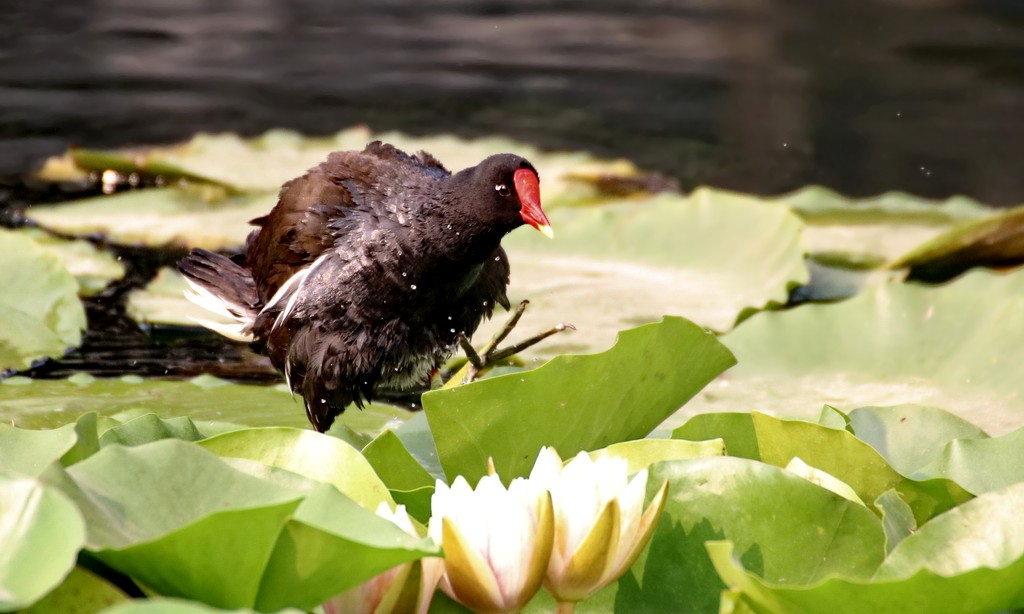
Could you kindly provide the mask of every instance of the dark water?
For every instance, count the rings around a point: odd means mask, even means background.
[[[1024,203],[1024,3],[1019,0],[807,0],[571,1],[361,0],[351,2],[244,0],[86,0],[70,2],[4,0],[0,25],[0,175],[17,175],[70,142],[96,147],[179,140],[199,130],[256,133],[277,125],[322,134],[356,123],[420,133],[447,131],[468,135],[502,133],[554,148],[589,149],[602,154],[623,155],[684,180],[768,194],[818,182],[855,195],[898,189],[936,197],[962,192],[994,204]]]

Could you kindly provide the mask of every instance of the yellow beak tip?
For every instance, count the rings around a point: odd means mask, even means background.
[[[552,229],[549,225],[541,225],[536,227],[538,231],[545,236],[550,239],[554,239],[554,233]]]

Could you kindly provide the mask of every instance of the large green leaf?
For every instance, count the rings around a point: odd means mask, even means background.
[[[69,424],[57,429],[41,431],[28,430],[0,424],[0,470],[36,477],[52,463],[58,460],[74,446],[78,439],[74,424]]]
[[[161,594],[194,598],[221,607],[251,607],[255,602],[260,580],[282,526],[299,504],[304,493],[233,470],[219,458],[193,444],[171,439],[134,447],[110,446],[67,470],[72,482],[61,485],[82,511],[87,523],[87,548],[106,564],[128,575]]]
[[[367,127],[360,126],[341,131],[334,136],[307,138],[288,130],[272,130],[254,139],[243,139],[233,134],[199,134],[187,143],[173,146],[110,152],[78,150],[72,152],[75,163],[84,168],[96,171],[111,169],[124,174],[135,172],[219,184],[237,191],[275,191],[284,183],[323,161],[330,152],[338,150],[361,150],[370,142],[378,139],[411,153],[423,150],[429,151],[453,171],[473,166],[489,155],[510,152],[527,157],[540,170],[542,177],[542,197],[545,203],[570,202],[595,195],[611,177],[640,180],[634,190],[642,190],[644,181],[651,178],[639,174],[635,166],[625,160],[600,160],[584,153],[547,153],[527,144],[503,138],[485,138],[470,140],[444,135],[414,137],[394,132],[373,134]]]
[[[169,245],[221,249],[241,246],[249,230],[248,221],[265,214],[274,206],[279,186],[325,160],[330,151],[361,149],[377,137],[413,153],[422,149],[430,151],[454,171],[476,164],[491,153],[514,152],[530,158],[542,175],[541,194],[547,207],[604,197],[600,186],[616,176],[634,182],[642,193],[649,177],[642,175],[629,161],[598,160],[584,153],[545,153],[525,144],[505,139],[483,139],[467,141],[451,137],[409,137],[394,133],[374,135],[364,128],[354,128],[326,138],[306,139],[295,133],[274,130],[256,139],[244,140],[233,134],[197,135],[188,143],[171,147],[115,152],[74,151],[75,160],[80,166],[99,171],[110,169],[125,173],[139,172],[189,180],[188,185],[126,192],[59,205],[32,207],[26,214],[43,227],[73,235],[100,234],[122,244]]]
[[[0,382],[0,421],[28,428],[57,427],[86,412],[95,411],[102,415],[111,415],[130,409],[154,412],[165,418],[186,415],[196,420],[226,421],[255,426],[308,426],[300,399],[294,398],[283,384],[276,386],[241,385],[203,376],[187,381],[168,381],[146,380],[129,376],[121,379],[74,378],[63,380],[31,380],[24,378],[11,378]],[[357,431],[376,434],[390,423],[400,422],[410,415],[408,411],[394,407],[373,404],[363,410],[349,409],[337,421]]]
[[[743,313],[786,302],[789,289],[808,280],[800,238],[802,223],[785,208],[767,207],[756,199],[701,188],[689,197],[663,196],[644,201],[624,201],[597,207],[555,210],[550,217],[557,237],[552,241],[534,232],[522,231],[510,234],[502,243],[509,255],[512,271],[509,293],[512,300],[528,299],[532,302],[524,321],[537,328],[561,322],[573,323],[578,330],[537,345],[531,352],[548,357],[561,352],[607,348],[619,330],[660,319],[663,314],[680,315],[715,330],[728,330]],[[477,332],[484,339],[501,323],[499,317]]]
[[[285,427],[265,427],[228,432],[203,440],[199,445],[222,457],[241,458],[257,461],[263,464],[287,470],[317,481],[331,484],[341,492],[371,510],[375,510],[380,502],[392,502],[387,489],[370,464],[359,451],[339,439],[312,431]]]
[[[75,567],[59,586],[31,607],[23,611],[22,614],[95,614],[110,606],[127,601],[128,597],[119,589],[99,576],[81,567]]]
[[[213,607],[198,602],[181,599],[165,598],[155,598],[142,600],[132,600],[103,610],[102,614],[252,614],[257,611],[249,608],[242,608],[227,610]],[[290,608],[278,611],[278,614],[302,614],[301,610]]]
[[[942,407],[992,433],[1001,434],[1024,425],[1024,395],[1020,395],[1019,382],[1024,380],[1024,346],[1016,341],[1024,334],[1024,271],[1007,275],[978,270],[942,287],[901,284],[882,285],[837,305],[804,305],[788,311],[759,313],[723,337],[723,341],[736,355],[740,365],[709,387],[672,420],[677,423],[699,412],[764,410],[784,416],[814,418],[823,403],[844,407],[913,403]]]
[[[940,201],[930,200],[902,192],[893,191],[866,198],[848,198],[822,186],[809,186],[772,200],[790,206],[803,218],[812,224],[843,224],[870,223],[882,221],[897,221],[907,223],[946,224],[990,216],[993,210],[965,196],[956,196]]]
[[[76,556],[85,539],[85,527],[81,516],[73,503],[62,494],[34,479],[0,470],[0,588],[0,611],[18,610],[32,604],[58,585],[75,565]]]
[[[528,474],[541,446],[552,446],[566,459],[583,450],[593,450],[621,441],[643,437],[717,375],[733,364],[733,357],[708,331],[679,317],[666,317],[660,322],[621,332],[614,347],[597,355],[562,355],[534,370],[486,379],[462,386],[429,392],[422,399],[441,463],[449,480],[460,474],[472,482],[486,473],[488,457],[493,459],[496,470],[505,480]]]
[[[397,565],[439,553],[430,540],[412,537],[390,522],[361,507],[328,485],[323,485],[309,494],[284,528],[267,565],[256,603],[257,608],[263,611],[272,611],[288,606],[295,606],[307,610]]]
[[[792,207],[808,224],[804,234],[806,246],[816,259],[845,267],[861,268],[866,264],[879,266],[938,236],[962,220],[971,220],[991,215],[991,209],[961,195],[942,201],[933,201],[898,192],[891,192],[868,198],[849,199],[821,186],[809,186],[790,194],[766,200]]]
[[[1024,263],[1024,207],[1017,207],[982,219],[963,222],[902,255],[891,263],[891,268],[910,268],[912,275],[918,278],[933,280],[947,279],[975,266],[1014,266]]]
[[[169,187],[125,192],[109,196],[100,196],[63,204],[31,207],[27,212],[29,218],[43,227],[60,233],[78,236],[100,234],[113,242],[129,245],[200,247],[211,249],[225,249],[241,246],[250,229],[249,220],[266,214],[275,204],[276,196],[271,193],[227,197],[213,196],[198,188]]]
[[[726,454],[724,442],[720,439],[705,441],[686,441],[675,439],[648,438],[617,443],[589,453],[592,459],[612,457],[626,458],[629,474],[634,474],[655,463],[672,460],[678,460],[710,456],[721,456]]]
[[[930,463],[919,468],[918,473],[925,476],[947,478],[956,482],[970,492],[978,495],[1018,483],[1024,482],[1024,427],[999,437],[991,438],[973,438],[955,439],[947,443]]]
[[[93,295],[102,290],[112,281],[121,279],[125,273],[125,265],[111,253],[103,250],[87,240],[70,240],[56,237],[34,227],[19,230],[31,238],[48,251],[55,255],[76,280],[79,286],[79,293],[83,295]]]
[[[26,368],[39,359],[63,354],[67,349],[80,343],[82,331],[86,325],[84,309],[77,295],[78,285],[57,256],[22,233],[0,229],[0,260],[5,264],[0,270],[0,312],[0,371]]]
[[[761,461],[784,468],[795,458],[840,479],[851,487],[863,501],[873,502],[889,489],[896,489],[912,509],[919,524],[971,498],[970,494],[946,479],[910,480],[891,467],[879,453],[847,431],[831,428],[808,422],[781,420],[756,412],[752,415]]]
[[[698,414],[672,432],[672,438],[694,441],[702,441],[720,439],[724,441],[727,455],[754,460],[761,460],[756,433],[751,414],[744,412]]]
[[[946,444],[955,439],[972,439],[987,438],[986,434],[978,427],[942,409],[917,405],[902,405],[891,407],[864,407],[849,411],[850,427],[857,438],[869,444],[882,455],[893,468],[908,477],[935,477],[931,474],[915,474],[921,467],[936,458]]]
[[[421,522],[426,523],[431,515],[431,497],[434,491],[435,479],[424,466],[417,461],[395,433],[390,430],[386,430],[363,448],[362,453],[381,479],[387,486],[395,501],[406,506],[409,514]]]
[[[648,484],[649,494],[665,480],[670,483],[665,510],[645,555],[618,584],[617,606],[617,611],[706,612],[717,611],[722,585],[705,550],[705,541],[727,539],[734,541],[745,565],[773,580],[812,584],[833,574],[866,579],[874,573],[884,556],[884,534],[879,520],[864,506],[845,499],[787,471],[750,460],[721,457],[665,462],[653,466]]]
[[[716,569],[729,586],[743,591],[747,599],[756,603],[758,611],[781,614],[790,612],[872,614],[897,610],[909,614],[979,614],[1021,608],[1024,604],[1024,537],[1019,512],[1024,501],[1024,484],[1018,484],[1001,491],[985,494],[933,520],[899,543],[882,565],[874,579],[836,577],[815,583],[766,578],[762,573],[735,557],[733,545],[726,542],[708,544],[708,550]]]

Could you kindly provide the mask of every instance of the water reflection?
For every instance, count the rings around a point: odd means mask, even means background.
[[[514,2],[363,0],[341,4],[327,1],[201,0],[88,0],[77,3],[8,3],[0,33],[0,175],[25,170],[33,160],[72,141],[93,146],[179,140],[198,130],[235,130],[254,134],[274,125],[323,134],[357,122],[415,132],[503,133],[559,148],[588,148],[603,154],[625,155],[694,184],[703,183],[760,192],[778,192],[816,181],[856,195],[897,188],[937,197],[961,191],[1002,205],[1024,201],[1019,145],[1024,137],[1024,5],[1014,0],[712,0],[619,2],[518,0]]]

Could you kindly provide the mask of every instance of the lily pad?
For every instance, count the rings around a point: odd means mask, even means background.
[[[618,457],[626,459],[628,464],[628,473],[632,475],[658,462],[713,456],[725,456],[725,444],[720,438],[707,441],[686,441],[675,439],[648,438],[617,443],[590,453],[591,458]]]
[[[511,234],[503,241],[512,269],[509,295],[513,300],[528,299],[532,302],[524,320],[537,328],[567,321],[578,329],[551,339],[530,349],[534,354],[547,357],[564,352],[592,351],[609,346],[617,331],[659,319],[664,314],[679,315],[719,332],[730,329],[743,314],[786,302],[790,288],[809,281],[800,238],[802,223],[785,208],[767,207],[754,197],[741,197],[704,188],[685,198],[667,195],[644,201],[630,201],[587,208],[557,210],[550,215],[556,234],[554,241],[524,229]],[[501,323],[497,317],[478,331],[477,338],[487,338]]]
[[[763,462],[785,468],[795,457],[841,480],[850,486],[863,501],[873,502],[890,489],[895,489],[911,507],[918,523],[922,524],[928,519],[970,499],[971,495],[956,484],[943,479],[910,480],[888,465],[884,458],[868,445],[847,431],[835,429],[808,422],[782,420],[754,412],[752,418],[758,441],[758,448]]]
[[[268,386],[236,384],[204,376],[188,381],[162,381],[131,378],[82,380],[77,379],[53,380],[32,380],[25,378],[11,378],[0,382],[0,421],[26,428],[57,427],[93,410],[102,416],[113,415],[128,409],[136,409],[155,413],[160,417],[188,416],[195,420],[231,422],[253,426],[309,426],[300,399],[294,399],[284,385]],[[386,426],[407,419],[411,412],[391,406],[372,404],[361,410],[352,409],[339,416],[340,422],[359,432],[376,434]]]
[[[865,506],[847,500],[785,470],[749,460],[726,457],[711,457],[654,464],[648,483],[648,496],[666,479],[669,483],[666,507],[646,553],[618,584],[617,603],[629,604],[629,611],[716,612],[722,585],[705,550],[705,541],[726,539],[735,541],[743,563],[769,579],[799,583],[814,583],[835,574],[868,580],[884,557],[884,534],[879,521]]]
[[[809,186],[772,200],[790,207],[811,224],[839,224],[872,223],[882,221],[893,221],[939,225],[986,217],[992,214],[992,209],[972,199],[962,196],[954,196],[942,201],[928,199],[897,191],[886,192],[877,196],[864,198],[848,198],[822,186]]]
[[[119,259],[109,252],[101,249],[91,242],[84,240],[71,240],[59,238],[38,229],[27,228],[20,231],[28,236],[55,255],[69,272],[73,275],[79,286],[79,294],[86,296],[93,295],[103,290],[110,282],[122,279],[125,274],[125,266]]]
[[[438,549],[429,539],[412,537],[392,523],[361,507],[326,484],[312,491],[304,500],[282,532],[269,561],[261,583],[256,605],[260,611],[273,611],[289,606],[310,610],[334,596],[395,566],[439,553]]]
[[[912,277],[932,281],[939,281],[951,278],[975,266],[1007,267],[1024,264],[1024,207],[1018,207],[981,219],[964,222],[901,255],[890,264],[890,268],[908,268]]]
[[[809,252],[817,258],[845,268],[861,269],[870,262],[873,267],[879,266],[942,234],[963,220],[973,220],[992,215],[992,210],[977,202],[961,196],[956,196],[944,201],[934,201],[899,192],[890,192],[875,197],[851,199],[819,186],[810,186],[790,194],[767,200],[790,207],[807,222],[804,239]]]
[[[1024,482],[1024,429],[1020,429],[996,438],[970,438],[954,439],[948,442],[931,462],[919,468],[917,473],[931,477],[942,477],[955,481],[971,493],[980,494],[1000,489],[1018,483]]]
[[[1024,347],[1016,341],[1024,335],[1024,272],[1003,275],[979,270],[939,288],[904,283],[882,285],[836,305],[806,305],[784,312],[764,312],[751,318],[721,339],[736,355],[740,365],[712,384],[667,423],[670,427],[697,413],[758,410],[784,416],[815,419],[823,402],[838,407],[885,406],[911,403],[941,407],[991,433],[1001,435],[1024,425],[1024,399],[1018,383],[1024,380]]]
[[[55,255],[24,234],[14,231],[0,230],[0,259],[4,264],[0,271],[0,334],[0,370],[27,368],[39,359],[61,355],[70,347],[77,346],[81,341],[81,332],[86,326],[85,312],[77,294],[79,285]]]
[[[596,355],[563,355],[534,370],[485,379],[461,386],[429,392],[423,396],[423,404],[442,467],[449,479],[463,474],[472,484],[486,473],[489,457],[497,471],[505,480],[528,474],[542,445],[554,447],[564,459],[582,450],[594,450],[625,440],[642,438],[710,381],[734,362],[731,355],[709,332],[679,317],[666,317],[660,322],[621,332],[614,347]]]
[[[919,469],[936,458],[946,444],[956,439],[977,439],[989,437],[985,432],[973,424],[949,412],[938,408],[916,405],[903,405],[891,407],[864,407],[849,411],[850,427],[857,438],[869,444],[882,455],[893,468],[908,477],[935,477],[927,474],[918,473]]]
[[[1018,484],[1006,489],[981,496],[933,520],[899,543],[871,579],[834,577],[816,583],[769,578],[736,557],[734,545],[727,542],[709,543],[708,551],[717,571],[732,589],[743,591],[745,598],[755,602],[757,611],[780,614],[789,612],[869,614],[891,610],[897,603],[900,612],[911,614],[977,614],[1018,609],[1024,605],[1020,579],[1024,573],[1024,553],[1019,516],[1024,484]]]
[[[308,138],[288,130],[273,130],[253,139],[245,139],[233,134],[199,134],[190,141],[180,145],[109,152],[74,150],[72,154],[76,165],[93,171],[114,170],[125,174],[135,172],[216,184],[240,192],[277,191],[283,183],[301,174],[325,160],[330,152],[340,150],[361,150],[372,140],[382,140],[410,153],[426,149],[454,172],[475,165],[491,154],[510,152],[525,156],[540,170],[543,178],[541,188],[543,201],[548,204],[574,201],[593,197],[594,190],[581,189],[586,182],[599,191],[603,180],[612,177],[645,179],[633,164],[625,160],[601,160],[585,153],[547,153],[527,144],[503,138],[487,138],[468,140],[446,135],[417,137],[392,132],[375,134],[362,125],[344,130],[333,136]]]
[[[340,492],[371,510],[375,510],[380,502],[393,503],[384,484],[360,452],[339,439],[309,430],[280,427],[265,427],[232,431],[203,440],[200,445],[221,457],[244,458],[290,471],[316,481],[332,484]]]
[[[196,188],[169,187],[125,192],[108,196],[100,196],[67,203],[32,207],[26,211],[27,217],[44,228],[72,236],[101,235],[110,241],[124,245],[171,246],[183,248],[202,247],[214,250],[239,248],[252,228],[248,222],[269,212],[276,202],[276,194],[268,193],[226,197]]]
[[[127,601],[129,597],[116,587],[99,576],[81,567],[75,567],[59,586],[31,607],[25,610],[20,614],[52,614],[58,612],[64,614],[93,614],[115,604]]]
[[[85,527],[81,516],[75,506],[68,498],[34,479],[0,470],[0,543],[4,544],[0,559],[0,611],[18,610],[34,603],[59,584],[75,565],[76,556],[85,539]]]

